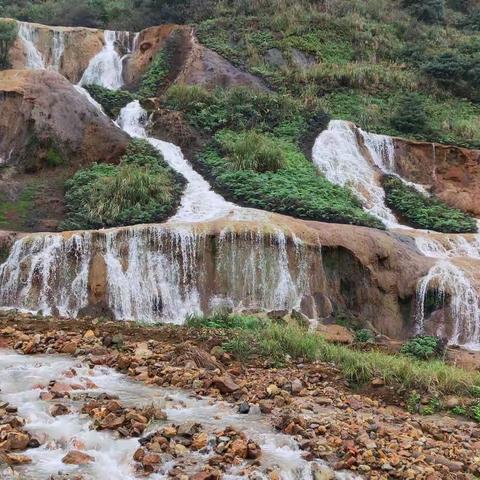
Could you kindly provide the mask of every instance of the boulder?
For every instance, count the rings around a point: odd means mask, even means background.
[[[85,453],[78,450],[71,450],[62,458],[62,462],[66,464],[79,465],[83,465],[91,463],[95,461],[95,458]]]

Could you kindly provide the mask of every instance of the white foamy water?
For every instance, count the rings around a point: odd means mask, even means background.
[[[166,162],[175,170],[183,175],[188,182],[182,198],[180,207],[176,214],[168,221],[190,221],[204,221],[228,216],[240,210],[236,205],[227,201],[220,195],[215,192],[204,178],[194,170],[190,163],[184,157],[180,148],[176,145],[147,136],[145,127],[148,120],[147,114],[137,100],[130,103],[122,109],[117,120],[120,127],[133,137],[146,139],[150,144],[162,154]]]
[[[18,30],[18,35],[23,44],[26,57],[25,60],[25,67],[29,69],[46,69],[45,62],[36,46],[38,39],[38,33],[34,25],[26,22],[18,22],[19,27]]]
[[[329,123],[329,127],[316,138],[312,153],[313,161],[328,180],[338,185],[349,187],[363,203],[365,210],[383,221],[389,226],[399,226],[393,212],[385,205],[385,193],[380,183],[380,172],[375,169],[375,165],[380,168],[393,162],[391,157],[393,149],[387,137],[381,136],[370,136],[362,131],[363,136],[366,140],[366,146],[371,156],[370,161],[359,145],[354,126],[348,122],[334,120]],[[390,158],[385,158],[386,154]]]
[[[108,477],[117,480],[134,480],[138,477],[134,473],[133,455],[139,444],[137,439],[120,439],[110,432],[90,430],[91,422],[89,416],[79,414],[82,402],[69,399],[60,401],[72,409],[72,414],[52,418],[48,411],[49,405],[57,401],[47,402],[39,399],[39,385],[47,385],[52,379],[69,384],[82,384],[87,377],[97,385],[97,390],[76,390],[76,396],[89,392],[96,394],[103,392],[113,395],[118,395],[124,404],[139,407],[155,404],[167,413],[169,423],[180,424],[187,421],[194,421],[202,424],[207,431],[212,432],[230,426],[242,431],[259,444],[262,449],[259,470],[261,478],[268,478],[261,473],[271,466],[279,469],[283,480],[313,480],[312,464],[302,459],[302,452],[292,437],[274,432],[260,414],[239,415],[225,402],[214,403],[208,399],[193,398],[179,391],[157,387],[148,387],[106,367],[96,367],[92,370],[73,359],[54,355],[27,356],[0,349],[0,368],[2,372],[0,379],[0,399],[18,407],[20,415],[27,420],[26,429],[42,441],[42,447],[24,452],[32,458],[32,464],[17,468],[21,478],[32,480],[44,480],[60,472],[82,474],[86,480],[100,480]],[[68,451],[77,448],[96,458],[94,462],[86,466],[65,465],[61,460]],[[149,476],[152,480],[167,479],[171,464],[166,463],[164,471]],[[337,473],[335,479],[349,479],[355,477],[346,473]],[[78,375],[70,379],[64,374],[73,367]],[[5,480],[14,479],[6,469],[3,473],[0,466],[0,473]],[[240,478],[233,469],[224,477],[228,479]],[[151,424],[146,434],[156,429],[160,423]],[[209,454],[203,455],[197,454],[197,458],[206,462]]]
[[[116,90],[120,88],[123,84],[122,71],[122,60],[116,49],[115,44],[119,32],[104,30],[104,47],[90,62],[79,83],[80,86],[84,85],[95,84],[102,86],[109,89]]]

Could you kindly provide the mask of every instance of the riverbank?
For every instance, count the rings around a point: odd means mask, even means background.
[[[469,479],[480,472],[480,460],[474,455],[480,446],[480,429],[477,423],[443,414],[425,416],[408,413],[405,404],[393,388],[384,385],[378,379],[365,387],[361,394],[351,389],[339,369],[330,364],[295,360],[277,368],[261,358],[240,362],[222,348],[222,344],[232,333],[167,325],[150,327],[124,322],[103,322],[85,319],[72,321],[40,318],[10,314],[0,318],[0,347],[28,355],[40,355],[55,358],[56,354],[73,355],[91,368],[111,368],[141,383],[154,388],[173,388],[201,397],[208,397],[212,403],[225,402],[241,414],[257,413],[278,432],[289,435],[298,442],[304,460],[308,463],[320,458],[337,471],[348,470],[368,478]],[[221,476],[231,463],[218,459],[217,474]],[[267,478],[281,478],[281,471],[274,469],[266,473]],[[53,405],[58,400],[54,397],[46,401]],[[69,391],[63,392],[67,398],[73,393]],[[115,435],[124,435],[114,428]],[[118,429],[126,426],[120,421]]]

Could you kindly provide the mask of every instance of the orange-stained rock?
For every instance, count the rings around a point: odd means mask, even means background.
[[[397,172],[408,180],[428,186],[433,193],[447,203],[475,216],[480,216],[480,150],[475,150],[453,146],[395,138],[394,142],[395,148],[395,164]]]

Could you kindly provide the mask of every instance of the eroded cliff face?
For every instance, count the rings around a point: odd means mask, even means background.
[[[396,138],[394,142],[395,146],[395,166],[398,174],[410,181],[430,186],[433,193],[448,204],[478,217],[480,216],[480,150],[473,150],[454,146],[423,142],[419,142]]]
[[[8,260],[0,269],[0,280],[3,286],[0,301],[1,306],[72,316],[89,314],[108,315],[118,319],[134,319],[153,322],[157,321],[182,322],[187,313],[206,312],[223,307],[236,310],[257,311],[299,310],[310,318],[333,321],[335,317],[346,313],[362,321],[368,320],[377,331],[401,339],[413,331],[407,315],[413,308],[417,280],[428,271],[433,261],[420,255],[413,243],[397,235],[351,226],[299,221],[273,214],[267,223],[231,221],[227,219],[196,224],[173,224],[149,225],[100,231],[26,235],[13,245]]]
[[[46,68],[57,71],[67,78],[71,83],[78,83],[89,62],[102,48],[104,44],[103,31],[99,30],[81,27],[54,27],[31,23],[27,24],[19,23],[20,34],[10,50],[9,58],[13,69],[22,69],[27,65],[29,52],[27,42],[33,40],[36,47]]]
[[[82,93],[77,90],[62,76],[54,72],[38,70],[8,70],[0,72],[0,157],[3,165],[15,165],[19,170],[30,171],[39,171],[44,165],[49,148],[53,148],[59,151],[66,163],[77,167],[94,162],[114,162],[122,155],[129,140],[129,136],[97,110]]]

